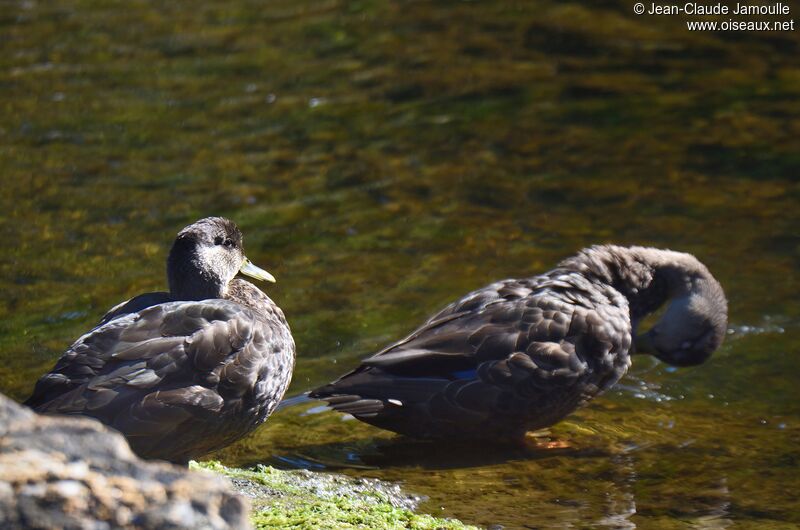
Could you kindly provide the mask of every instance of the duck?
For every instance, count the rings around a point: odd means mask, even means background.
[[[544,274],[522,279],[504,279],[467,294],[435,314],[406,337],[363,360],[358,367],[333,382],[310,391],[308,397],[326,401],[331,408],[369,424],[413,438],[524,444],[531,433],[555,424],[613,386],[628,371],[633,353],[648,353],[671,365],[683,367],[703,364],[723,342],[727,329],[727,301],[722,286],[696,257],[688,253],[638,246],[599,245],[584,249]],[[638,335],[638,327],[645,317],[666,304],[662,317],[648,330]]]
[[[79,338],[62,354],[52,370],[39,379],[26,405],[41,413],[90,416],[122,433],[135,453],[145,459],[158,459],[182,464],[235,442],[263,423],[279,403],[289,385],[295,362],[295,344],[284,313],[258,286],[235,276],[240,273],[262,281],[276,281],[270,273],[254,265],[244,254],[242,233],[233,221],[220,217],[205,217],[185,227],[177,235],[166,259],[169,291],[140,294],[110,309],[95,327]]]

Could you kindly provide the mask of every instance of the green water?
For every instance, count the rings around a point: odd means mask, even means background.
[[[800,140],[800,35],[793,33],[689,33],[679,17],[635,17],[628,2],[385,2],[373,1],[171,2],[30,1],[2,2],[0,33],[0,389],[21,400],[67,346],[117,302],[139,292],[164,288],[164,256],[177,230],[198,217],[222,213],[243,227],[249,257],[279,278],[268,292],[286,310],[300,355],[291,392],[300,392],[339,376],[363,357],[406,333],[446,303],[497,278],[538,274],[585,245],[604,242],[651,245],[693,252],[717,275],[729,295],[731,333],[721,350],[704,366],[674,371],[642,357],[618,388],[550,430],[552,449],[499,453],[412,443],[331,413],[308,414],[305,406],[279,412],[255,434],[216,456],[233,465],[264,462],[402,481],[407,489],[430,497],[424,510],[477,524],[524,528],[792,528],[800,526]]]

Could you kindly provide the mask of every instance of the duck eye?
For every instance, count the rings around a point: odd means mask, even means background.
[[[233,241],[229,238],[226,238],[223,243],[225,247],[230,248],[234,246],[234,245]]]

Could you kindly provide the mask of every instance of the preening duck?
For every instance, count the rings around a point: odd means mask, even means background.
[[[250,282],[235,277],[239,272],[261,280],[276,281],[269,273],[253,265],[244,255],[240,230],[232,221],[217,217],[202,219],[179,231],[167,259],[168,292],[147,293],[133,298],[110,310],[96,327],[78,339],[61,357],[51,372],[41,377],[26,404],[43,413],[76,414],[94,417],[124,434],[135,452],[144,457],[183,463],[234,442],[265,421],[281,399],[290,382],[295,360],[295,345],[283,312],[269,297]]]
[[[378,427],[414,437],[511,441],[522,438],[526,432],[550,426],[616,383],[630,367],[634,341],[668,364],[687,367],[704,362],[722,344],[727,328],[727,303],[722,287],[703,264],[690,254],[652,248],[604,245],[584,249],[549,272],[532,278],[501,280],[469,294],[441,310],[403,340],[364,360],[357,369],[310,393],[310,397],[326,400],[332,407]],[[665,303],[670,302],[663,315],[650,330],[636,338],[638,323]]]

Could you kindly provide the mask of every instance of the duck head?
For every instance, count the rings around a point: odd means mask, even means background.
[[[239,272],[257,279],[274,282],[275,278],[268,272],[252,264],[244,253],[241,232],[233,221],[220,217],[209,217],[197,221],[181,230],[174,241],[167,260],[167,274],[170,292],[176,300],[198,300],[224,297],[229,283]]]
[[[670,303],[660,320],[647,332],[637,337],[636,346],[638,352],[650,353],[667,364],[681,367],[697,365],[706,361],[723,342],[727,328],[727,301],[720,285],[712,276],[687,279],[684,289],[671,299]]]

